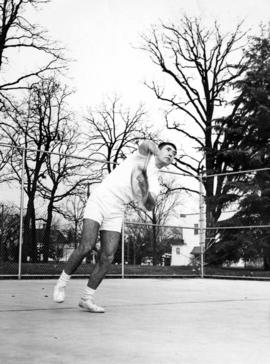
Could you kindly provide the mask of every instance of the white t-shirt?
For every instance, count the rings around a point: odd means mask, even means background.
[[[131,172],[135,166],[139,166],[143,167],[145,163],[147,157],[143,155],[137,151],[128,157],[108,175],[104,179],[100,185],[93,191],[93,195],[95,195],[103,199],[113,199],[115,202],[115,198],[120,204],[127,204],[134,199],[133,193],[131,187]],[[160,185],[158,180],[159,170],[155,164],[155,157],[151,155],[148,165],[147,169],[147,173],[149,185],[149,191],[157,195],[159,194],[160,190]]]

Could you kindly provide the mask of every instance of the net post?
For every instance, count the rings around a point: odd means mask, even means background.
[[[19,248],[18,267],[18,278],[20,281],[21,277],[21,273],[22,257],[23,234],[23,224],[24,204],[24,178],[25,172],[24,174],[25,166],[25,157],[26,151],[24,147],[22,150],[22,163],[21,178],[21,182],[20,201],[20,217],[19,236]]]
[[[201,274],[201,278],[204,278],[204,215],[203,196],[203,183],[202,172],[200,169],[199,176],[199,228],[200,236],[199,234],[200,252],[200,258]]]
[[[121,243],[122,245],[121,254],[122,252],[121,257],[121,278],[124,279],[125,277],[125,270],[124,266],[125,261],[124,256],[125,258],[125,249],[124,245],[125,237],[125,218],[123,218],[122,227],[122,238]]]

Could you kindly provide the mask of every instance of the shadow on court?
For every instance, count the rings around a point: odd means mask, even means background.
[[[78,298],[87,281],[74,279],[69,283],[66,302],[60,304],[52,303],[52,290],[55,280],[0,280],[0,354],[1,362],[7,364],[21,363],[58,364],[90,364],[168,364],[268,364],[270,360],[270,282],[198,279],[108,279],[103,282],[96,295],[96,302],[106,308],[106,314],[96,314],[85,312],[77,308]]]

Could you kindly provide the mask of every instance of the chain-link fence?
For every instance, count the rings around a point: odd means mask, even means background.
[[[233,210],[228,209],[221,214],[221,218],[217,221],[211,220],[211,205],[205,195],[205,180],[212,178],[217,185],[219,176],[204,173],[194,178],[195,193],[189,193],[186,201],[183,197],[179,204],[169,205],[165,220],[156,216],[139,216],[134,209],[128,209],[124,220],[120,243],[108,276],[117,277],[253,277],[264,279],[270,276],[268,267],[270,262],[269,236],[270,224],[266,218],[264,225],[258,218],[253,218],[254,224],[248,225],[252,220],[245,218],[245,209],[235,202]],[[91,191],[102,179],[102,168],[107,162],[73,156],[64,156],[68,161],[63,170],[70,169],[70,174],[63,174],[63,178],[57,185],[55,176],[63,172],[49,167],[57,163],[63,157],[60,153],[52,153],[49,163],[39,170],[35,186],[33,163],[44,151],[31,151],[31,157],[26,157],[24,148],[16,148],[18,160],[16,174],[11,175],[2,173],[0,207],[0,277],[51,277],[59,275],[72,251],[80,244],[84,204]],[[99,240],[96,247],[84,260],[74,275],[85,276],[91,272],[99,255]],[[190,175],[174,172],[165,174],[183,180],[190,179]],[[266,169],[245,172],[247,176],[270,172]],[[264,194],[266,190],[262,189],[257,195],[261,204],[265,203]],[[167,195],[163,208],[171,198]]]

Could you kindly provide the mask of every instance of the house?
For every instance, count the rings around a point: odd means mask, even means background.
[[[185,227],[182,228],[183,234],[183,238],[184,244],[181,244],[180,242],[172,244],[171,257],[171,265],[190,265],[194,258],[194,251],[197,255],[197,248],[199,244],[199,232],[198,215],[194,213],[194,214],[180,214],[181,220],[181,225]],[[188,230],[185,226],[189,227]]]
[[[190,246],[187,244],[180,244],[174,243],[172,244],[171,257],[171,265],[173,266],[177,266],[189,265],[191,262],[192,258],[190,250],[191,250]]]

